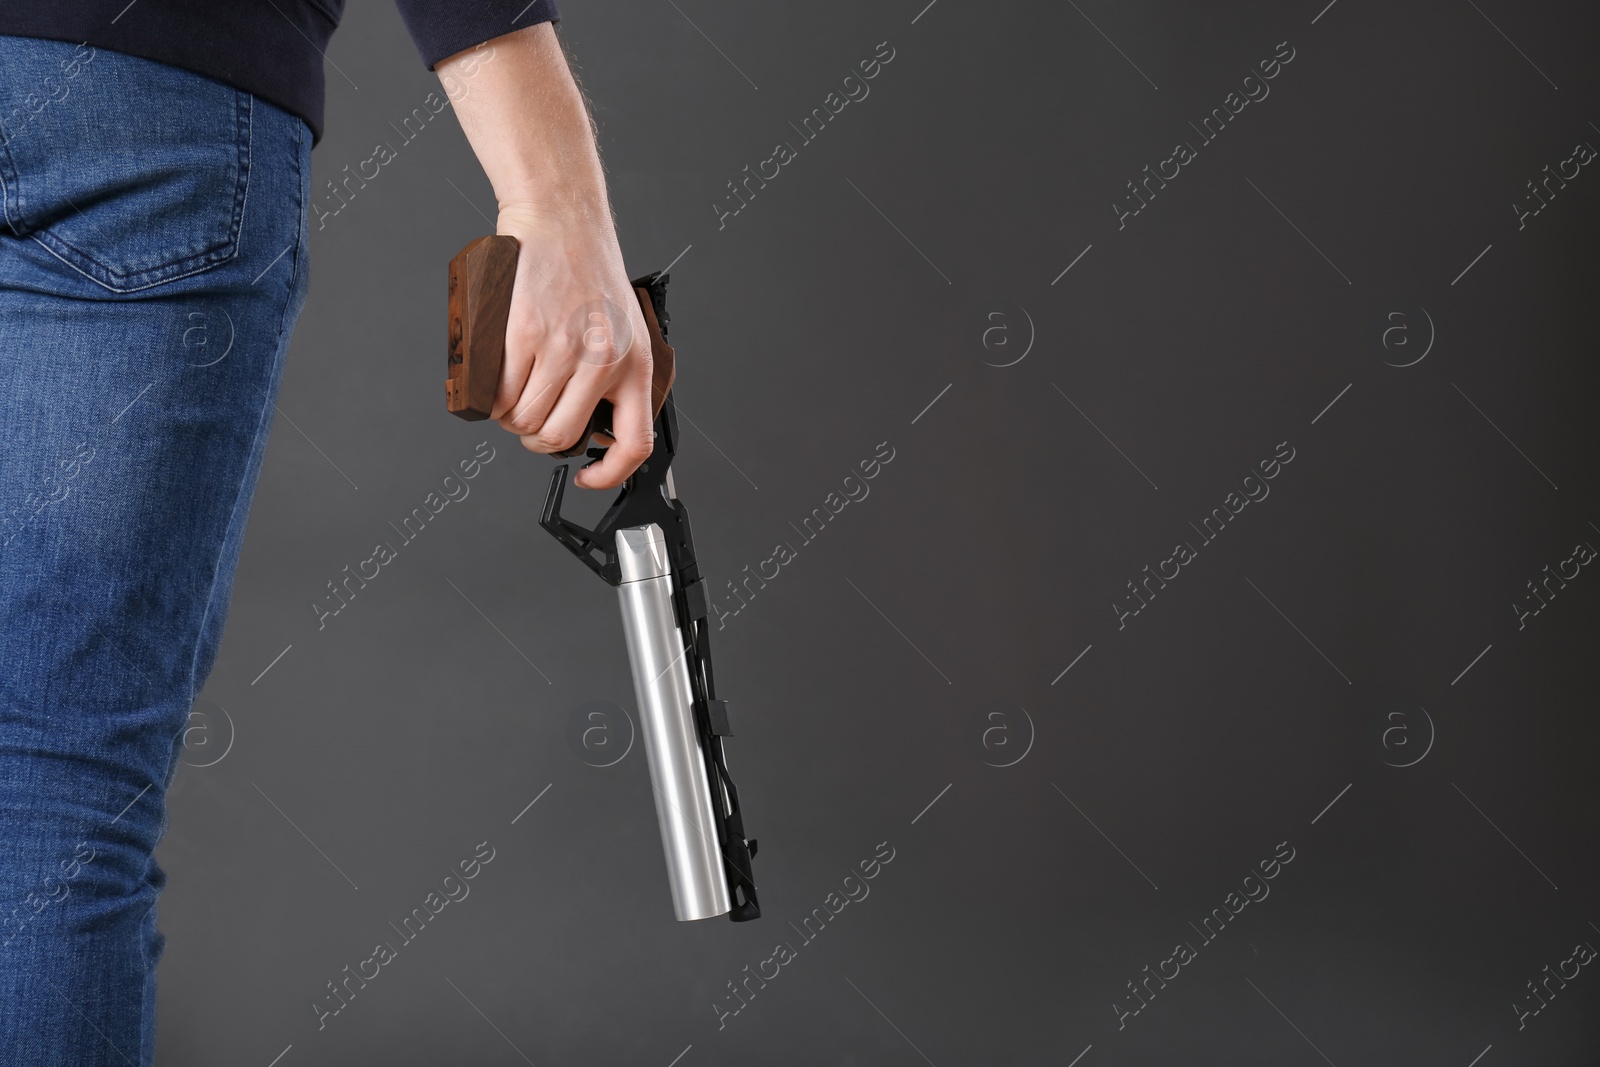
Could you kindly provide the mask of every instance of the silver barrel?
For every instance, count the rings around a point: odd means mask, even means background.
[[[659,525],[618,529],[616,539],[620,571],[619,598],[675,914],[680,922],[727,914],[731,904],[717,833],[706,760],[696,726],[684,638],[677,625],[672,602],[673,590],[667,547]]]

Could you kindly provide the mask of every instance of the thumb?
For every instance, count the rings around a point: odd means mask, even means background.
[[[650,379],[647,368],[644,375],[630,375],[628,380],[620,385],[617,394],[613,397],[612,442],[601,460],[580,470],[575,477],[575,485],[585,489],[605,489],[620,486],[654,451],[654,434],[649,397]]]

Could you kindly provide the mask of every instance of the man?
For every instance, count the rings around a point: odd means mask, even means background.
[[[342,10],[342,0],[7,0],[0,8],[0,774],[0,1064],[152,1064],[156,966],[163,949],[154,907],[166,877],[153,860],[189,710],[214,661],[290,335],[306,293],[310,152],[322,120],[322,52]],[[581,487],[616,487],[651,451],[648,336],[618,248],[591,122],[555,34],[552,0],[398,0],[424,61],[439,74],[499,201],[498,231],[521,241],[503,377],[493,415],[531,451],[555,452],[575,443],[601,397],[614,402],[616,439],[604,460],[577,475]],[[595,303],[617,309],[610,348],[578,335]]]

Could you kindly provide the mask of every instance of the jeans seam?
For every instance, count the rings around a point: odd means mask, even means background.
[[[188,705],[191,710],[198,695],[198,661],[205,644],[205,631],[212,613],[218,582],[221,576],[223,559],[227,552],[227,542],[237,520],[242,506],[247,508],[250,502],[245,493],[245,485],[255,464],[257,451],[265,448],[262,441],[267,425],[267,412],[271,403],[273,378],[277,377],[285,356],[286,343],[281,332],[273,354],[268,380],[263,390],[263,402],[259,410],[250,450],[241,469],[223,540],[213,561],[212,578],[203,614],[198,629],[189,672],[189,694]],[[169,787],[177,760],[173,757],[167,769],[167,783]],[[173,745],[174,754],[178,746]]]
[[[20,186],[18,182],[14,161],[9,150],[10,139],[0,136],[0,214],[4,215],[5,224],[16,234],[20,234],[22,211]],[[12,212],[13,200],[16,201],[16,212]]]
[[[298,135],[297,153],[296,214],[297,221],[295,250],[292,261],[290,278],[284,306],[280,318],[279,333],[280,339],[284,334],[288,312],[293,302],[295,289],[300,275],[302,254],[306,238],[305,189],[309,182],[308,165],[304,148],[309,129],[303,122],[297,125]]]
[[[214,564],[212,578],[191,661],[188,705],[191,709],[198,696],[198,661],[205,644],[205,630],[211,616],[228,535],[232,531],[244,493],[244,484],[254,463],[254,454],[259,445],[267,405],[264,403],[259,414],[250,452],[244,465],[224,536],[223,545]],[[298,269],[299,251],[304,238],[303,202],[304,169],[297,144],[296,214],[296,248],[293,268],[283,310],[280,316],[280,327],[264,396],[270,401],[273,381],[284,358],[283,323],[292,300]],[[253,149],[253,120],[247,137]],[[175,767],[169,765],[168,772],[169,783]],[[304,128],[302,123],[299,144],[303,144]],[[254,97],[249,94],[241,94],[251,101],[252,109]]]

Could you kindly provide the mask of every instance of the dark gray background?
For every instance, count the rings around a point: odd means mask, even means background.
[[[728,758],[741,788],[766,917],[751,924],[673,922],[642,750],[595,768],[567,740],[586,701],[634,705],[614,595],[534,525],[551,464],[493,425],[459,423],[442,406],[445,262],[493,216],[493,198],[451,115],[441,115],[312,239],[313,291],[297,332],[219,664],[204,691],[164,845],[161,1061],[170,1064],[940,1064],[1592,1064],[1600,1050],[1600,977],[1585,969],[1519,1031],[1527,984],[1599,936],[1594,652],[1600,580],[1587,568],[1519,631],[1526,583],[1600,537],[1594,458],[1594,242],[1600,175],[1589,166],[1520,232],[1512,205],[1541,170],[1600,140],[1592,5],[1462,2],[960,4],[569,3],[562,28],[592,98],[630,272],[673,266],[670,296],[685,438],[676,476],[715,587],[767,556],[882,441],[895,459],[714,641],[720,688],[737,716]],[[390,6],[354,3],[329,53],[329,133],[314,154],[318,185],[363,159],[435,88]],[[498,450],[480,478],[321,632],[310,604],[485,439]],[[870,88],[720,232],[712,204],[883,40],[896,51]],[[321,1032],[310,1004],[484,840],[496,859]],[[1119,630],[1112,603],[1285,440],[1296,458],[1148,607]],[[1284,40],[1296,58],[1120,232],[1110,204]],[[1211,945],[1191,929],[1283,841],[1296,857]],[[896,857],[812,944],[791,929],[883,841]],[[720,1032],[712,1003],[783,940],[799,955]],[[1187,939],[1199,956],[1119,1031],[1129,983]]]

